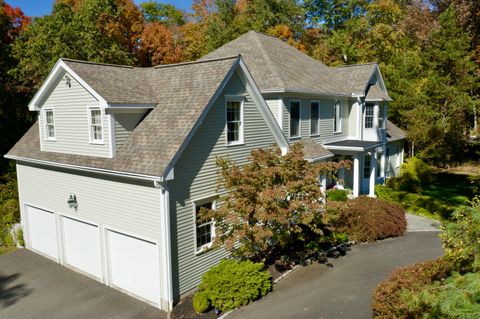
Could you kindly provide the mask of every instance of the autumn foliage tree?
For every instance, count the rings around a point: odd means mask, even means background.
[[[252,151],[250,163],[240,166],[236,164],[227,158],[217,158],[217,164],[220,169],[219,188],[227,191],[226,195],[220,200],[221,204],[216,210],[201,210],[202,220],[214,219],[216,232],[215,245],[223,245],[237,257],[263,261],[297,241],[321,240],[327,227],[322,220],[324,211],[324,195],[319,186],[319,174],[330,174],[346,164],[345,162],[313,164],[306,161],[303,156],[303,147],[299,144],[294,144],[286,155],[282,157],[279,149],[263,149]]]

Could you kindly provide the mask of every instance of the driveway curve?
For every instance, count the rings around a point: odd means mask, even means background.
[[[351,251],[346,256],[332,261],[333,267],[328,267],[322,264],[315,264],[297,269],[274,287],[274,291],[261,300],[238,310],[231,314],[230,318],[246,319],[251,318],[306,318],[332,319],[345,318],[351,319],[372,317],[371,305],[372,301],[372,293],[377,284],[383,280],[397,267],[436,258],[442,255],[441,243],[438,237],[439,231],[408,232],[402,237],[384,240],[374,244],[361,244],[353,247]]]

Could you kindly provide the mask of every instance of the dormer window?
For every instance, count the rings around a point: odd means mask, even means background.
[[[54,113],[53,109],[45,109],[45,136],[47,140],[54,140],[56,139],[55,132]]]
[[[97,107],[93,108],[89,108],[89,131],[90,143],[99,144],[103,144],[103,137],[102,130],[103,132],[102,121],[102,116],[101,109]]]
[[[335,103],[334,108],[334,129],[334,133],[340,133],[342,124],[341,122],[342,106],[339,100],[338,99]]]

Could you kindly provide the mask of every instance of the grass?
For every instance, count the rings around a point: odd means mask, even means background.
[[[14,251],[18,248],[14,247],[8,247],[0,246],[0,255],[1,255],[13,252]]]
[[[465,204],[465,201],[473,198],[475,186],[468,179],[470,175],[465,173],[443,171],[434,173],[434,182],[428,185],[424,185],[420,194],[401,191],[395,191],[391,190],[391,200],[401,203],[406,210],[413,213],[431,218],[442,220],[447,220],[455,209],[460,206]]]

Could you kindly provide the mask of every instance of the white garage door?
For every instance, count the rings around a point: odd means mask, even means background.
[[[98,226],[65,217],[62,216],[65,256],[65,262],[69,265],[94,276],[100,280],[102,277],[102,271],[100,237]]]
[[[58,260],[57,234],[56,229],[55,217],[53,213],[48,211],[29,206],[27,206],[26,209],[28,224],[28,229],[31,248],[36,251]]]
[[[158,305],[160,297],[160,285],[158,249],[157,244],[113,231],[107,231],[109,254],[110,276],[112,285]]]

